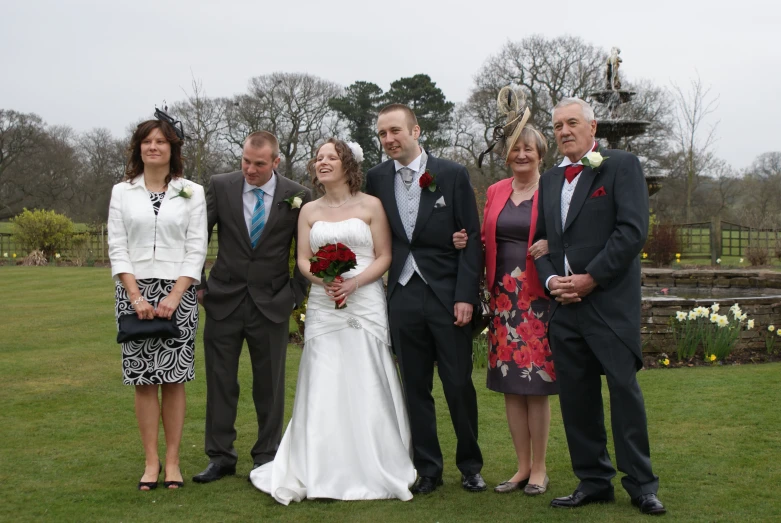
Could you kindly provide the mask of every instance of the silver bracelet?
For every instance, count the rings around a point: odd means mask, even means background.
[[[143,296],[139,296],[137,299],[132,302],[133,307],[134,306],[136,306],[139,304],[143,301],[145,301],[144,297]]]

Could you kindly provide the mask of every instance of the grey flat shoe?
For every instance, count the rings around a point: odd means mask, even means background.
[[[508,493],[524,488],[528,483],[528,478],[524,479],[519,482],[505,481],[495,487],[494,491],[498,493]]]
[[[546,474],[542,485],[532,484],[527,484],[524,488],[524,493],[527,495],[534,496],[542,494],[546,492],[549,484],[549,478]]]

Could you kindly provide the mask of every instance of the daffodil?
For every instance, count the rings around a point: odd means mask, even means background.
[[[744,261],[743,257],[742,259],[741,257],[739,260],[739,263],[743,263]]]
[[[487,335],[488,331],[488,330],[487,326],[482,332],[481,334],[486,335]]]
[[[781,336],[781,329],[780,329],[776,331],[776,334],[779,336]]]
[[[3,252],[3,257],[8,258],[8,254],[6,251],[4,254]]]
[[[56,259],[60,259],[61,257],[60,253],[56,253],[55,256]]]
[[[648,258],[648,254],[645,252],[642,253],[642,258],[645,259],[647,259]]]
[[[676,258],[680,258],[681,256],[681,254],[680,253],[676,253],[675,256]]]
[[[775,326],[771,324],[772,325],[769,325],[767,329],[771,332],[775,331]]]
[[[717,358],[715,354],[711,354],[708,359],[712,362],[716,360]]]
[[[12,255],[12,258],[16,258],[17,256],[16,252],[15,254],[14,252]]]
[[[715,313],[719,311],[720,307],[721,306],[717,303],[713,303],[711,307],[711,310]]]
[[[686,320],[687,318],[687,313],[682,311],[677,311],[676,314],[676,319],[680,322],[682,322]]]
[[[752,320],[748,320],[747,325],[747,329],[751,330],[752,329],[754,328],[754,319],[750,319]]]
[[[688,319],[691,320],[696,320],[698,316],[698,315],[697,311],[693,310],[688,313]]]
[[[662,360],[662,364],[666,366],[668,366],[670,362],[669,359],[665,358],[666,359]]]
[[[303,312],[300,316],[300,321],[304,322],[305,320],[305,315]]]
[[[716,262],[717,264],[721,264],[721,259],[719,258],[717,258]]]
[[[719,316],[718,315],[717,324],[720,327],[725,327],[729,325],[729,321],[727,317],[728,316],[723,315]]]

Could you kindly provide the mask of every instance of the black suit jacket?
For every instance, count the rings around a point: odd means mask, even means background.
[[[478,288],[482,265],[482,253],[480,237],[480,225],[475,196],[466,168],[460,164],[428,155],[427,170],[435,176],[437,189],[432,192],[426,188],[422,190],[418,213],[412,239],[408,239],[400,216],[396,200],[394,180],[396,174],[393,160],[389,160],[370,169],[367,174],[366,192],[380,199],[387,215],[392,232],[392,261],[388,278],[388,298],[392,295],[408,255],[412,252],[419,269],[432,290],[448,310],[452,310],[455,302],[478,303]],[[468,234],[467,249],[459,250],[454,248],[452,238],[453,233],[464,228]],[[440,197],[444,198],[445,206],[435,209],[435,204]]]
[[[540,181],[538,216],[535,239],[547,239],[549,253],[534,261],[542,284],[552,275],[564,275],[564,258],[565,254],[574,274],[591,274],[598,285],[583,301],[591,304],[603,320],[642,362],[640,331],[641,305],[641,273],[639,256],[646,240],[649,222],[649,204],[647,187],[638,157],[625,151],[599,148],[605,161],[596,169],[585,167],[580,176],[572,198],[565,223],[561,223],[561,192],[564,180],[564,167],[554,167],[543,174]],[[560,304],[551,300],[551,317]],[[605,195],[596,196],[600,189],[604,189]]]
[[[206,288],[204,307],[208,316],[218,320],[225,318],[238,306],[248,292],[262,314],[275,323],[287,321],[293,309],[304,300],[309,283],[295,265],[294,278],[290,279],[289,262],[291,245],[297,234],[297,222],[300,209],[293,209],[283,200],[300,194],[304,204],[311,200],[311,190],[276,173],[277,183],[269,216],[256,246],[252,248],[243,212],[243,175],[241,171],[212,176],[206,197],[209,240],[216,224],[218,228],[218,257],[209,274],[208,280],[202,275],[202,287]]]

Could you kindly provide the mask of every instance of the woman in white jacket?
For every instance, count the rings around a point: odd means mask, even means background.
[[[138,490],[150,490],[157,487],[162,465],[158,455],[158,430],[161,413],[166,441],[165,488],[181,488],[183,484],[179,463],[179,449],[185,417],[185,382],[194,379],[194,343],[198,322],[198,307],[194,285],[199,283],[207,247],[205,196],[202,186],[184,179],[181,151],[184,137],[182,130],[166,121],[152,120],[139,124],[131,140],[125,180],[113,187],[108,220],[108,242],[113,276],[116,282],[116,315],[135,314],[141,319],[173,318],[180,331],[179,338],[164,339],[156,338],[122,343],[123,382],[135,386],[135,410],[146,457],[145,471],[138,485]]]

